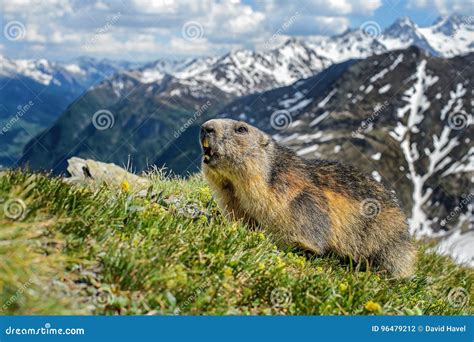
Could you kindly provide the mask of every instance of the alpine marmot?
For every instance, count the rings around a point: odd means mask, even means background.
[[[302,159],[291,150],[278,144],[272,137],[247,123],[228,119],[213,119],[204,123],[201,128],[200,139],[203,151],[202,168],[204,176],[215,195],[219,206],[227,215],[257,226],[271,233],[278,243],[288,247],[297,247],[320,254],[332,251],[341,256],[353,258],[357,262],[367,261],[380,267],[396,277],[407,277],[413,274],[416,254],[409,235],[406,218],[399,206],[395,197],[378,182],[350,167],[331,161]]]

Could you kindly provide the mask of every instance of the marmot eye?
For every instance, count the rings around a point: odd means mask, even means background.
[[[244,134],[248,132],[248,131],[247,127],[243,126],[239,126],[236,130],[237,133]]]

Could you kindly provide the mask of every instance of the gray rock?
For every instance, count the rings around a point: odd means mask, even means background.
[[[105,183],[109,186],[121,189],[125,184],[129,184],[129,191],[141,196],[147,194],[147,189],[151,186],[151,182],[146,178],[138,176],[112,163],[105,163],[88,159],[87,160],[76,157],[73,157],[68,160],[67,172],[72,176],[64,180],[73,184],[98,185]]]

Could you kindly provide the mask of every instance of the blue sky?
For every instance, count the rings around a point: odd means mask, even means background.
[[[229,50],[242,48],[259,49],[268,45],[269,40],[275,45],[290,36],[307,37],[338,34],[349,28],[356,28],[368,21],[376,21],[383,29],[401,16],[409,16],[420,26],[428,26],[439,16],[458,12],[465,15],[473,15],[472,0],[302,0],[298,1],[262,0],[230,0],[226,1],[204,0],[3,0],[0,6],[1,18],[0,54],[13,58],[45,58],[55,60],[66,60],[83,55],[87,55],[102,58],[146,61],[164,57],[171,58],[221,54]]]

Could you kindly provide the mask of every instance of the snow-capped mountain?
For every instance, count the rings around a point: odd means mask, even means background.
[[[447,57],[464,54],[474,50],[474,22],[467,17],[459,15],[453,15],[449,17],[440,18],[431,26],[422,28],[406,17],[400,18],[382,32],[377,23],[350,30],[338,36],[313,38],[309,41],[291,38],[275,49],[259,51],[237,50],[220,57],[209,57],[175,61],[162,60],[148,64],[134,71],[133,76],[143,83],[158,83],[168,74],[183,82],[183,86],[197,80],[202,84],[209,84],[235,96],[241,96],[291,84],[297,80],[315,75],[332,64],[355,58],[359,59],[397,49],[405,49],[412,45],[419,47],[434,56]]]
[[[418,27],[409,17],[402,17],[382,32],[377,23],[350,30],[338,36],[314,38],[308,41],[291,38],[281,46],[271,50],[260,51],[242,50],[233,51],[221,57],[209,57],[179,60],[160,60],[142,65],[135,63],[104,60],[100,61],[85,56],[69,62],[51,62],[44,59],[36,60],[12,60],[0,55],[0,76],[10,77],[18,73],[46,85],[53,83],[60,86],[62,82],[76,82],[90,85],[118,71],[135,69],[133,75],[143,83],[159,82],[168,74],[178,79],[187,80],[194,78],[204,82],[209,82],[227,92],[237,95],[243,95],[293,83],[297,80],[314,75],[332,64],[355,58],[362,58],[392,50],[406,48],[411,45],[418,46],[435,56],[450,57],[474,51],[474,22],[471,17],[455,14],[448,17],[438,18],[434,24],[428,27]]]
[[[408,17],[402,17],[396,21],[389,27],[385,30],[381,36],[374,38],[381,43],[380,44],[384,46],[385,50],[390,50],[407,48],[408,46],[413,45],[423,49],[432,55],[436,56],[451,57],[452,55],[448,53],[442,48],[438,51],[432,47],[426,35],[433,30],[433,26],[421,29]],[[424,34],[421,32],[424,31]]]
[[[43,59],[10,59],[4,56],[0,55],[0,77],[5,78],[12,78],[16,76],[23,76],[46,86],[52,84],[58,86],[63,86],[80,85],[84,87],[88,87],[120,70],[125,70],[138,67],[138,63],[125,62],[106,60],[99,60],[88,57],[79,57],[73,60],[66,62],[54,62]]]
[[[124,72],[128,75],[143,83],[159,83],[168,75],[180,81],[185,86],[197,82],[219,88],[223,91],[234,96],[240,96],[255,92],[264,91],[276,87],[290,84],[299,79],[308,77],[321,71],[333,62],[327,58],[320,56],[315,52],[314,47],[301,40],[290,39],[281,46],[273,50],[257,52],[249,50],[238,50],[228,53],[221,57],[208,57],[182,60],[178,61],[161,60],[147,64],[135,70]],[[114,76],[120,78],[120,73]]]
[[[10,59],[0,54],[0,144],[3,148],[0,152],[0,165],[13,165],[21,155],[24,145],[38,133],[51,125],[72,101],[91,86],[116,73],[120,70],[131,68],[137,68],[138,64],[134,63],[105,60],[98,60],[87,57],[82,57],[66,62],[52,62],[45,59],[34,60],[30,59]]]
[[[350,30],[340,35],[332,37],[321,37],[312,40],[312,47],[318,55],[325,57],[333,62],[341,62],[353,58],[365,58],[372,55],[398,49],[404,49],[412,45],[419,47],[434,56],[449,57],[465,54],[474,50],[474,21],[470,17],[455,14],[449,17],[440,18],[430,27],[418,27],[409,17],[403,17],[397,20],[383,31],[375,22],[357,29]]]
[[[316,75],[332,65],[356,58],[365,58],[412,45],[417,45],[432,55],[443,57],[466,53],[473,50],[473,22],[462,16],[454,15],[450,17],[439,19],[431,27],[420,28],[408,18],[402,18],[382,32],[370,30],[365,26],[337,36],[314,39],[310,41],[292,38],[276,48],[262,51],[239,50],[230,52],[220,57],[208,57],[180,60],[160,60],[135,67],[128,65],[104,80],[95,84],[88,93],[97,95],[91,97],[91,108],[103,109],[110,105],[121,105],[125,113],[134,113],[136,105],[145,106],[151,111],[151,104],[158,106],[164,101],[166,106],[172,101],[183,105],[176,110],[190,114],[194,105],[199,107],[199,103],[210,99],[215,102],[213,110],[240,96],[245,96],[292,84],[297,81]],[[55,74],[49,71],[52,67],[46,60],[31,66],[17,67],[23,74],[34,75],[38,80],[52,84],[64,83],[63,78],[54,75],[66,75],[76,81],[82,73],[91,74],[91,70],[99,69],[94,61],[88,66],[87,61],[59,65],[61,71]],[[139,91],[141,96],[133,101],[126,101],[130,95]],[[112,98],[106,100],[102,94],[109,94]],[[110,67],[119,69],[117,65],[111,64]]]
[[[463,54],[474,50],[474,21],[473,16],[452,15],[451,17],[441,18],[438,19],[433,26],[426,28],[419,28],[419,30],[435,51],[439,52],[439,56],[450,57]]]
[[[313,48],[305,42],[294,39],[290,39],[281,46],[273,50],[257,52],[246,50],[240,50],[229,53],[218,59],[206,69],[198,73],[191,73],[192,77],[198,80],[211,83],[226,92],[238,95],[245,95],[254,92],[258,92],[281,86],[290,84],[299,79],[305,78],[319,72],[331,64],[330,60],[317,54]],[[182,72],[175,76],[181,79],[188,76],[189,72]]]

